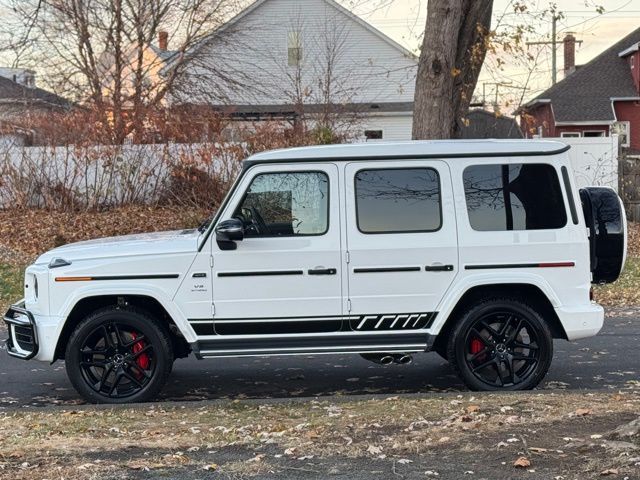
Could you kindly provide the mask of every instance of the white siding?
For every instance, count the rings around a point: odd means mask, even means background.
[[[309,103],[331,103],[412,102],[417,64],[413,58],[325,0],[268,0],[242,18],[227,31],[200,49],[182,84],[183,91],[177,101],[255,105]],[[290,31],[299,31],[303,48],[302,63],[299,68],[288,65],[288,39]],[[239,83],[233,87],[222,79],[223,75],[234,79]],[[330,65],[331,74],[327,74]]]
[[[382,130],[383,134],[382,141],[406,141],[412,139],[412,127],[413,117],[411,113],[400,115],[374,116],[362,118],[360,129],[360,134],[357,142],[365,142],[364,133],[365,130]]]

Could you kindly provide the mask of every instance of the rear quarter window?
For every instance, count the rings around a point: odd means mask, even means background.
[[[478,231],[499,231],[557,229],[564,227],[567,222],[567,215],[560,183],[556,169],[550,164],[492,164],[468,166],[464,171],[463,178],[467,209],[471,227]]]

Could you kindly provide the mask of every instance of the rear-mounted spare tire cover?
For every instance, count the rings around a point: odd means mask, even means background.
[[[590,231],[591,269],[593,276],[593,283],[611,283],[618,279],[622,271],[626,255],[626,217],[622,203],[616,192],[608,187],[587,187],[580,190],[580,195],[586,223]]]

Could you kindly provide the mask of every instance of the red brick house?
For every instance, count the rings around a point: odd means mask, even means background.
[[[621,146],[640,153],[640,27],[583,66],[575,67],[575,38],[568,34],[564,41],[565,59],[565,78],[539,95],[521,109],[521,125],[524,135],[529,138],[535,135],[546,137],[584,137],[607,136],[613,133],[619,134]]]

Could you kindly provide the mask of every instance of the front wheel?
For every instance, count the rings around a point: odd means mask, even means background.
[[[449,361],[467,386],[472,390],[486,391],[507,390],[525,390],[535,388],[544,377],[550,366],[553,354],[553,341],[551,333],[545,321],[533,307],[514,299],[489,299],[470,307],[461,317],[451,333],[447,347]]]
[[[70,337],[65,356],[66,370],[71,382],[80,395],[92,403],[131,403],[151,400],[158,394],[164,385],[172,369],[173,357],[172,345],[166,328],[154,318],[142,311],[128,307],[108,307],[90,315],[79,324]]]

